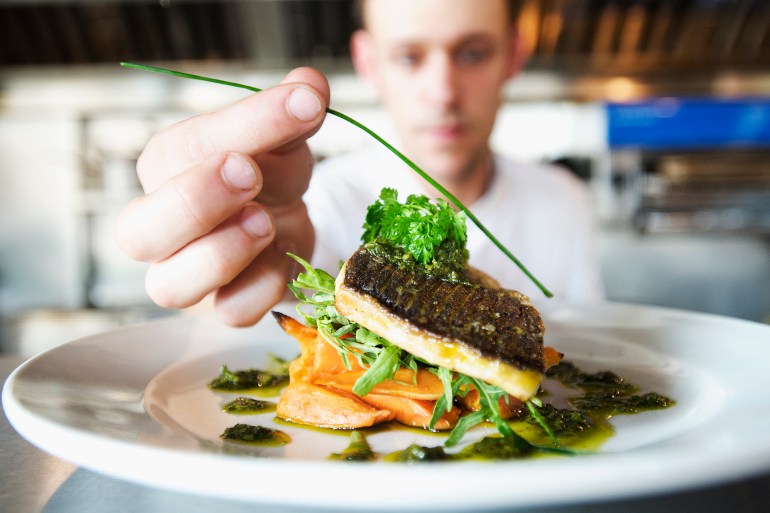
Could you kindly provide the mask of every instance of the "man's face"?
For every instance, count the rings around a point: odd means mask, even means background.
[[[487,155],[489,139],[500,103],[501,87],[515,71],[511,49],[513,34],[509,25],[505,0],[367,0],[365,18],[368,33],[366,45],[369,50],[369,77],[393,119],[407,154],[436,178],[447,181],[459,178]]]

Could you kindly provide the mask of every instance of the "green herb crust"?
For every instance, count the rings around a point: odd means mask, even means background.
[[[422,264],[417,261],[403,248],[383,239],[377,239],[363,245],[367,252],[378,258],[385,260],[401,270],[411,272],[419,269],[428,276],[437,278],[452,283],[472,284],[467,274],[467,250],[458,246],[455,242],[446,240],[437,247],[432,260],[427,264]]]

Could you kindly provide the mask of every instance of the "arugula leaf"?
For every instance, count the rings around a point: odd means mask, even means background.
[[[451,447],[457,444],[468,430],[476,425],[486,421],[494,423],[500,433],[504,436],[517,436],[500,414],[498,400],[506,395],[505,391],[498,387],[477,379],[462,374],[456,373],[452,379],[452,397],[465,394],[473,387],[479,392],[479,410],[471,414],[461,418],[452,430],[449,437],[445,443],[445,447]],[[447,408],[451,407],[451,402],[448,402],[446,396],[442,396],[436,403],[430,425],[432,428]]]
[[[333,300],[334,289],[335,285],[335,278],[325,271],[320,269],[314,268],[306,261],[300,257],[291,253],[287,254],[304,267],[306,272],[299,274],[295,280],[289,285],[299,288],[305,288],[319,292],[323,292],[333,295],[329,298],[324,298],[327,303],[329,299]]]
[[[444,411],[448,412],[451,411],[454,396],[452,384],[453,371],[444,367],[436,367],[435,373],[442,383],[445,391],[443,398],[446,403]]]
[[[483,409],[464,416],[460,418],[451,431],[449,437],[444,444],[447,447],[451,447],[459,443],[462,438],[468,430],[476,425],[485,421],[486,419],[486,413]]]
[[[356,381],[352,390],[356,395],[363,396],[367,394],[378,384],[392,378],[400,367],[399,356],[402,350],[396,346],[390,345],[382,351],[363,376]]]
[[[558,446],[558,441],[553,431],[548,424],[543,416],[539,413],[538,407],[542,407],[542,403],[538,398],[534,398],[526,401],[526,405],[534,421],[541,427],[551,440],[554,446]]]
[[[307,324],[316,327],[323,340],[332,345],[338,352],[346,367],[351,369],[350,358],[355,358],[362,367],[368,368],[366,373],[354,384],[353,392],[363,396],[379,383],[391,378],[401,365],[417,370],[414,357],[371,331],[339,314],[334,305],[334,279],[325,271],[313,268],[309,263],[297,255],[288,254],[304,267],[305,271],[289,284],[289,288],[299,301],[297,311],[304,317]],[[306,294],[303,290],[313,291],[312,295]]]

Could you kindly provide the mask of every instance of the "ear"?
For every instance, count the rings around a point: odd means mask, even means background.
[[[351,57],[354,68],[357,74],[374,88],[379,91],[380,79],[379,68],[377,64],[376,51],[374,42],[370,33],[365,30],[357,30],[352,34],[350,44]]]
[[[508,46],[506,50],[507,54],[506,79],[511,79],[523,69],[530,55],[530,51],[528,41],[521,27],[513,25],[510,30],[510,36],[508,39]]]

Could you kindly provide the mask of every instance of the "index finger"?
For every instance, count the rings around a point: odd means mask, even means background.
[[[329,87],[325,77],[319,72],[310,68],[301,68],[290,73],[282,84],[249,96],[219,111],[194,117],[171,126],[156,134],[148,143],[137,164],[137,171],[145,191],[149,193],[171,177],[222,152],[230,151],[243,153],[254,156],[275,150],[293,142],[310,137],[317,129],[324,118],[329,101]]]

